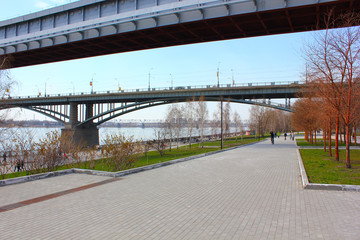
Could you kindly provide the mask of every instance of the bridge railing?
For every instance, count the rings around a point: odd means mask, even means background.
[[[52,94],[40,95],[24,96],[20,96],[10,97],[13,99],[38,98],[57,97],[66,97],[77,96],[88,95],[86,96],[105,94],[133,93],[143,92],[170,91],[176,91],[196,89],[207,89],[216,88],[221,89],[230,88],[249,87],[270,86],[293,85],[300,85],[304,83],[300,81],[283,81],[281,82],[260,82],[246,83],[224,84],[218,84],[220,85],[214,84],[204,85],[186,86],[164,87],[131,89],[102,91],[84,92],[69,93],[61,94]]]

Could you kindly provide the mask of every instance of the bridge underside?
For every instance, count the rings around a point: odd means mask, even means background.
[[[146,29],[99,37],[63,44],[19,52],[15,52],[10,55],[12,60],[12,67],[18,67],[52,62],[82,58],[108,54],[125,52],[155,48],[197,43],[221,40],[276,34],[298,32],[324,28],[323,21],[324,14],[328,12],[330,8],[334,8],[336,13],[343,12],[351,9],[360,12],[360,1],[348,0],[342,0],[321,4],[317,4],[291,8],[284,8],[270,11],[228,16],[219,18],[205,19],[198,21],[181,23],[160,27],[156,27],[156,18],[154,18],[155,27]]]

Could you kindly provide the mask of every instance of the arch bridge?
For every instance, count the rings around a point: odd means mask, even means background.
[[[13,108],[18,107],[38,112],[64,124],[65,128],[62,132],[69,132],[73,134],[75,142],[82,142],[87,145],[97,145],[99,142],[98,125],[125,114],[135,111],[151,107],[167,104],[185,102],[189,100],[199,101],[199,97],[203,97],[205,101],[228,101],[236,103],[252,104],[264,106],[291,112],[290,99],[297,97],[302,86],[299,82],[272,82],[270,83],[254,83],[231,85],[231,84],[215,86],[186,86],[157,89],[158,88],[99,92],[85,93],[48,95],[42,96],[15,97],[0,100],[0,109]],[[271,99],[285,99],[285,104],[276,104],[271,102]]]

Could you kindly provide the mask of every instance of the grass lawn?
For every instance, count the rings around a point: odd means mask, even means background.
[[[176,159],[197,155],[204,153],[220,150],[220,141],[213,141],[204,143],[204,148],[199,147],[199,143],[193,143],[190,149],[189,146],[183,146],[178,149],[174,146],[170,152],[167,148],[164,155],[160,156],[159,152],[155,151],[149,151],[145,157],[143,153],[141,156],[134,164],[133,168],[169,161]],[[109,167],[106,163],[105,159],[100,159],[91,161],[62,166],[55,170],[61,170],[68,169],[76,167],[76,168],[89,169],[104,171],[109,171]],[[250,143],[259,141],[259,138],[249,137],[245,137],[242,139],[239,137],[238,139],[232,138],[224,140],[224,149],[232,147]],[[4,179],[25,176],[29,174],[25,171],[19,172],[0,175]],[[261,138],[261,140],[265,138]]]
[[[337,184],[360,185],[360,150],[351,150],[350,156],[352,169],[347,169],[345,165],[345,150],[339,150],[340,157],[340,161],[338,162],[334,160],[334,157],[329,157],[327,152],[325,152],[321,149],[300,149],[301,156],[305,167],[308,178],[310,183]]]
[[[320,139],[317,139],[316,144],[316,146],[314,141],[314,144],[312,144],[309,142],[308,142],[304,139],[296,139],[296,142],[298,146],[303,147],[313,146],[322,147],[324,146],[324,143],[322,138],[318,138]],[[339,146],[346,146],[346,144],[339,141]],[[335,146],[335,140],[332,140],[332,146]],[[351,146],[354,146],[354,143],[351,143]],[[326,142],[326,146],[328,146],[328,142]]]

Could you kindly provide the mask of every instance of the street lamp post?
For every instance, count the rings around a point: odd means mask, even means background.
[[[118,91],[120,92],[121,91],[121,87],[119,82],[117,78],[115,78],[116,83],[117,81],[118,87]]]
[[[223,98],[221,95],[221,125],[220,123],[221,127],[220,125],[221,129],[221,149],[223,149]]]
[[[152,67],[149,71],[148,76],[148,91],[150,91],[150,80],[151,76],[150,73],[153,68]]]
[[[261,118],[259,114],[258,119],[258,139],[260,142],[260,118]]]
[[[232,75],[232,85],[234,86],[235,85],[234,76],[233,69],[231,69]]]
[[[71,80],[71,83],[73,87],[73,95],[75,92],[75,87],[73,82]]]
[[[173,88],[173,78],[172,74],[170,74],[171,80],[171,88]]]
[[[219,74],[219,68],[220,62],[218,63],[217,74],[217,87],[219,87],[219,76],[220,72]]]
[[[94,73],[90,83],[91,89],[91,94],[95,93],[94,92],[93,89],[93,85],[95,73]]]

